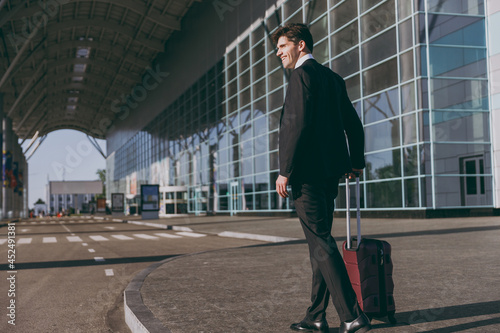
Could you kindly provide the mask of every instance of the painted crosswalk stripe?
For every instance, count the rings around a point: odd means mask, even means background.
[[[88,237],[95,241],[108,241],[108,239],[102,236],[98,235],[96,236],[90,236]]]
[[[158,237],[153,236],[145,234],[133,234],[133,236],[144,239],[158,239]]]
[[[95,253],[95,250],[93,249],[88,249],[88,252],[93,253]]]
[[[53,221],[48,222],[51,224],[55,224],[57,222]]]
[[[135,238],[133,238],[128,236],[122,235],[111,235],[111,237],[121,240],[131,240]]]
[[[183,236],[198,238],[201,237],[205,237],[206,235],[207,234],[202,234],[191,232],[177,232],[176,234]]]
[[[7,239],[0,239],[0,245],[2,245],[6,243],[7,241]]]
[[[17,244],[30,244],[32,242],[32,238],[20,238],[17,242]]]
[[[103,262],[106,260],[102,257],[94,257],[94,260],[97,262]]]
[[[43,243],[57,243],[57,239],[54,237],[43,237]]]
[[[165,233],[155,233],[155,235],[167,238],[182,238],[182,236],[176,235]]]
[[[114,274],[113,269],[105,269],[105,275],[108,276],[114,276]]]
[[[65,237],[67,238],[69,242],[83,242],[83,240],[78,236],[69,236]]]

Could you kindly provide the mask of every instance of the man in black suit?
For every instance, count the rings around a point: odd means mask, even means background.
[[[287,184],[291,185],[295,207],[308,243],[313,274],[313,279],[311,299],[312,303],[302,321],[291,325],[292,330],[307,332],[328,332],[328,324],[324,318],[330,295],[341,320],[340,333],[365,332],[371,329],[370,322],[359,306],[342,258],[331,233],[335,198],[338,192],[338,181],[341,176],[355,172],[361,172],[365,165],[364,158],[364,131],[359,118],[348,97],[344,80],[330,69],[318,63],[312,56],[313,40],[308,28],[302,24],[289,24],[279,29],[272,35],[278,49],[277,56],[281,58],[284,68],[293,70],[290,77],[280,122],[279,147],[280,174],[276,182],[276,188],[279,195],[284,198],[288,197]]]

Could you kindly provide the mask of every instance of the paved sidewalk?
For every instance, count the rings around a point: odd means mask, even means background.
[[[198,332],[293,332],[288,328],[291,323],[302,319],[309,304],[311,271],[306,244],[297,218],[215,216],[211,217],[185,217],[141,222],[162,225],[166,228],[183,227],[196,232],[220,234],[226,232],[233,235],[247,234],[282,237],[284,242],[263,241],[262,245],[212,251],[169,259],[151,266],[136,276],[125,292],[125,305],[126,319],[133,332]],[[391,243],[393,250],[396,314],[399,324],[395,327],[383,321],[373,319],[374,332],[432,332],[436,333],[467,332],[500,332],[500,217],[481,217],[474,218],[414,220],[406,219],[363,219],[363,234],[368,237],[385,239]],[[345,223],[343,218],[335,218],[333,234],[339,243],[345,239]],[[332,304],[327,315],[331,333],[338,332],[339,321]]]

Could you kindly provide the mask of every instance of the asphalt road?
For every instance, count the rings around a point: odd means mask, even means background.
[[[123,302],[123,292],[127,285],[138,272],[155,262],[177,255],[262,243],[257,241],[218,237],[212,234],[188,233],[130,224],[110,220],[81,218],[80,217],[25,220],[0,228],[0,332],[86,332],[131,332],[124,321]]]

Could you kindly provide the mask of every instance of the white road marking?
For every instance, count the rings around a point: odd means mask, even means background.
[[[198,238],[208,236],[205,234],[203,234],[191,232],[177,232],[176,234],[183,236]]]
[[[48,222],[45,221],[43,221],[39,223],[43,224],[46,224]]]
[[[31,229],[22,229],[19,231],[24,232],[26,232],[30,230]]]
[[[67,238],[69,242],[83,242],[83,240],[78,236],[69,236],[65,237]]]
[[[57,239],[54,237],[43,237],[43,243],[57,243]]]
[[[93,249],[89,249],[87,250],[91,253],[95,253],[95,250]]]
[[[111,226],[107,226],[103,228],[105,228],[106,229],[113,230],[116,228]]]
[[[182,238],[182,236],[176,235],[165,233],[155,233],[155,235],[156,235],[167,238]]]
[[[0,245],[2,245],[7,242],[7,239],[0,239]]]
[[[111,237],[121,240],[131,240],[135,238],[133,238],[128,236],[122,235],[111,235]]]
[[[158,239],[158,237],[153,236],[145,234],[133,234],[133,236],[144,239]]]
[[[94,260],[97,262],[103,262],[106,260],[102,257],[94,257]]]
[[[20,238],[17,242],[17,244],[30,244],[32,242],[32,238]]]
[[[82,243],[82,246],[88,246],[88,243]]]
[[[102,236],[98,235],[96,236],[90,236],[88,237],[95,241],[108,241],[108,239]]]
[[[105,275],[108,276],[114,276],[114,274],[113,269],[105,269]]]

